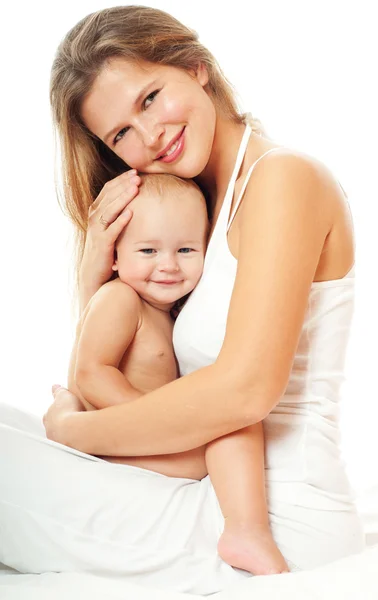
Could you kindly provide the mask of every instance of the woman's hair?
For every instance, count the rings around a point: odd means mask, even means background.
[[[69,31],[59,46],[52,66],[50,89],[50,98],[54,123],[60,137],[63,185],[63,207],[77,229],[77,267],[81,263],[87,228],[89,208],[106,182],[112,179],[129,168],[117,155],[87,129],[81,117],[82,102],[91,89],[95,80],[107,62],[116,57],[132,61],[140,60],[172,66],[185,70],[196,70],[199,64],[205,65],[209,78],[207,88],[216,107],[228,118],[240,124],[248,119],[253,130],[261,135],[265,134],[260,122],[239,112],[232,87],[225,77],[214,57],[198,40],[198,34],[162,10],[141,6],[122,6],[102,10],[87,16]]]

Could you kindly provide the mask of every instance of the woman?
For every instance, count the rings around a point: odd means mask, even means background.
[[[192,449],[263,420],[266,440],[266,488],[271,528],[277,545],[292,568],[308,569],[363,549],[363,535],[339,452],[338,400],[353,305],[354,247],[350,214],[341,188],[327,169],[314,158],[279,147],[261,134],[258,124],[239,115],[230,88],[209,52],[198,41],[194,33],[160,10],[128,6],[98,12],[79,23],[63,40],[53,67],[51,94],[53,110],[63,144],[67,205],[80,233],[79,272],[81,308],[111,274],[114,242],[131,217],[126,205],[138,192],[138,179],[127,167],[148,173],[168,173],[196,180],[206,194],[212,225],[203,278],[177,319],[173,339],[182,377],[135,402],[86,413],[77,399],[62,388],[55,389],[55,401],[44,419],[48,438],[76,450],[43,442],[37,429],[27,451],[38,464],[37,501],[8,486],[9,505],[19,507],[22,495],[24,528],[30,526],[26,513],[38,522],[38,537],[50,550],[41,556],[14,559],[11,566],[44,570],[92,569],[126,574],[131,579],[193,593],[210,594],[247,573],[234,571],[216,557],[216,543],[224,523],[208,477],[199,482],[169,478],[127,465],[110,465],[92,456],[144,456],[176,453]],[[64,547],[61,552],[51,545],[52,530]],[[50,483],[54,491],[53,499],[39,498]]]

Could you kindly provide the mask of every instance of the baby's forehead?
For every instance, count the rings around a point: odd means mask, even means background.
[[[137,209],[138,212],[142,211],[146,211],[147,207],[153,207],[158,210],[162,211],[167,210],[174,210],[178,212],[182,209],[187,210],[189,206],[199,211],[206,205],[205,200],[200,191],[188,186],[187,188],[183,186],[179,188],[175,186],[166,185],[165,189],[157,189],[146,187],[142,184],[139,189],[139,193],[129,205],[132,210]]]

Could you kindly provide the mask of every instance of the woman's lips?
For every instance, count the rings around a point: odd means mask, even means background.
[[[175,150],[170,154],[166,156],[161,157],[157,160],[164,162],[165,163],[170,163],[174,161],[178,158],[182,152],[184,147],[185,129],[186,128],[184,128],[180,137],[176,140],[177,146]]]

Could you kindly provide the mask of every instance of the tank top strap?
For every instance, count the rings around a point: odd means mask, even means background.
[[[274,151],[283,148],[280,146],[278,147],[272,148],[267,151],[258,158],[251,166],[248,171],[243,184],[241,191],[233,209],[232,213],[228,221],[227,228],[227,232],[231,225],[242,200],[245,190],[248,184],[249,180],[254,168],[259,161],[268,154]]]
[[[250,136],[252,131],[250,125],[247,123],[239,148],[235,164],[227,189],[221,209],[218,219],[217,226],[218,230],[222,228],[221,223],[224,222],[224,228],[227,226],[228,218],[231,209],[234,191],[235,183],[239,173],[245,154]]]

